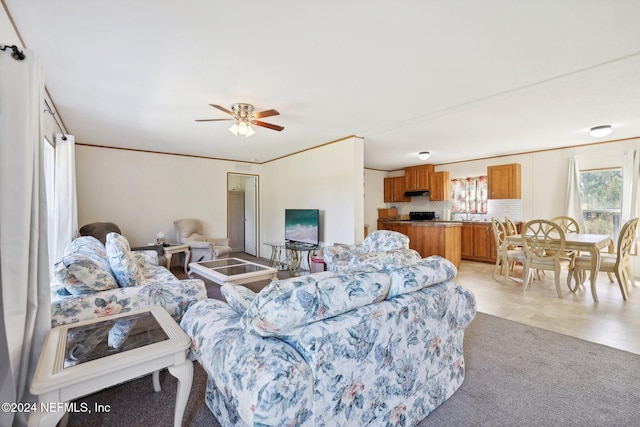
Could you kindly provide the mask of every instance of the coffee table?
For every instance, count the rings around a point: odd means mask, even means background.
[[[243,284],[262,280],[277,279],[277,269],[252,262],[238,258],[226,258],[214,260],[190,263],[189,266],[189,277],[193,278],[195,274],[212,281],[220,285],[229,282],[236,284]]]
[[[81,397],[146,374],[153,373],[153,387],[156,392],[160,392],[159,370],[167,368],[172,375],[178,379],[178,385],[174,418],[174,426],[180,426],[192,384],[193,364],[186,356],[191,340],[163,307],[154,307],[55,327],[48,331],[31,386],[31,392],[38,396],[37,411],[30,413],[29,426],[54,426],[68,411],[97,412],[110,410],[110,408],[87,407],[85,402],[69,402]]]

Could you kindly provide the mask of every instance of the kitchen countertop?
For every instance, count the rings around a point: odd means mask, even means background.
[[[386,224],[396,224],[416,226],[439,227],[457,227],[462,226],[463,221],[452,221],[430,220],[415,221],[407,220],[390,219],[380,220]]]

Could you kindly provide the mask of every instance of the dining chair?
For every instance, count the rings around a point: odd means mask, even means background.
[[[505,238],[507,234],[506,227],[497,218],[492,218],[491,220],[497,254],[496,261],[492,277],[495,281],[498,270],[503,277],[502,283],[505,284],[507,279],[509,277],[515,263],[519,262],[524,265],[525,258],[523,250],[517,249],[511,249],[509,245],[506,242]]]
[[[510,235],[514,235],[518,234],[518,230],[516,225],[513,221],[513,220],[508,217],[505,217],[505,229],[508,236]]]
[[[559,225],[562,229],[565,234],[574,233],[580,233],[580,228],[578,222],[574,218],[567,216],[557,216],[549,220]],[[561,256],[565,258],[570,258],[572,253],[574,257],[580,255],[579,251],[564,251]]]
[[[517,235],[519,233],[518,228],[511,218],[505,215],[505,219],[504,223],[506,235],[507,236]],[[508,246],[508,250],[517,250],[522,252],[522,248],[520,246],[512,245],[512,244]],[[513,271],[515,266],[517,262],[516,261],[512,261],[509,266],[511,271]]]
[[[549,220],[559,225],[565,233],[580,233],[580,228],[578,222],[574,218],[567,216],[557,216]]]
[[[618,240],[616,253],[612,254],[602,253],[599,272],[607,272],[610,281],[613,282],[612,272],[615,275],[622,294],[623,300],[627,301],[629,290],[628,283],[631,282],[635,288],[635,281],[631,269],[629,259],[632,247],[634,243],[636,231],[639,219],[635,218],[626,222],[621,229]],[[586,272],[591,270],[591,255],[582,255],[575,258],[574,264],[568,282],[569,288],[573,293],[586,279]],[[576,281],[576,285],[572,289],[570,281],[572,277]],[[595,288],[591,290],[595,293]]]
[[[563,269],[569,271],[573,264],[573,257],[569,258],[562,257],[565,245],[565,234],[561,227],[556,223],[542,219],[536,219],[526,223],[521,233],[522,245],[525,254],[523,290],[526,290],[533,278],[533,270],[545,270],[554,271],[554,276],[557,293],[559,298],[562,298],[562,293],[560,287],[560,274]],[[569,285],[569,276],[566,281]]]

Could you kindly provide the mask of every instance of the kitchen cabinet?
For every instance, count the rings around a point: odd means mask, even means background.
[[[404,189],[405,180],[403,175],[399,177],[387,178],[384,179],[384,203],[403,202],[409,202],[412,200],[409,198],[404,196],[405,188]]]
[[[378,221],[378,230],[390,230],[399,232],[408,236],[410,240],[409,247],[417,251],[420,255],[423,258],[433,255],[439,255],[450,260],[458,269],[460,265],[461,255],[460,251],[461,233],[462,228],[460,222],[414,221]]]
[[[438,172],[434,172],[429,174],[429,181],[430,201],[448,201],[450,197],[450,183],[449,172],[443,171]]]
[[[491,227],[491,223],[485,222],[464,222],[462,226],[461,235],[461,255],[462,259],[486,262],[496,262],[496,255],[495,241]]]
[[[405,191],[429,190],[429,175],[434,172],[434,165],[423,165],[410,167],[405,168]]]
[[[520,164],[503,164],[505,165],[488,166],[487,170],[488,174],[488,199],[521,199],[521,168]]]

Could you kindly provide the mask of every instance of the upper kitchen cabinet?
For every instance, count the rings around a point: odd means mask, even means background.
[[[434,172],[429,174],[429,181],[430,201],[445,201],[449,200],[450,196],[450,183],[449,172],[443,171],[438,172]]]
[[[521,164],[503,164],[505,165],[487,166],[488,176],[488,199],[521,199]]]
[[[401,176],[400,177],[384,178],[384,203],[403,202],[409,202],[412,200],[408,197],[405,197],[404,193],[405,191],[404,184],[405,186],[405,177]]]
[[[405,191],[429,190],[429,175],[434,172],[434,165],[422,165],[418,166],[409,167],[405,168],[405,174],[404,178],[405,182]]]

